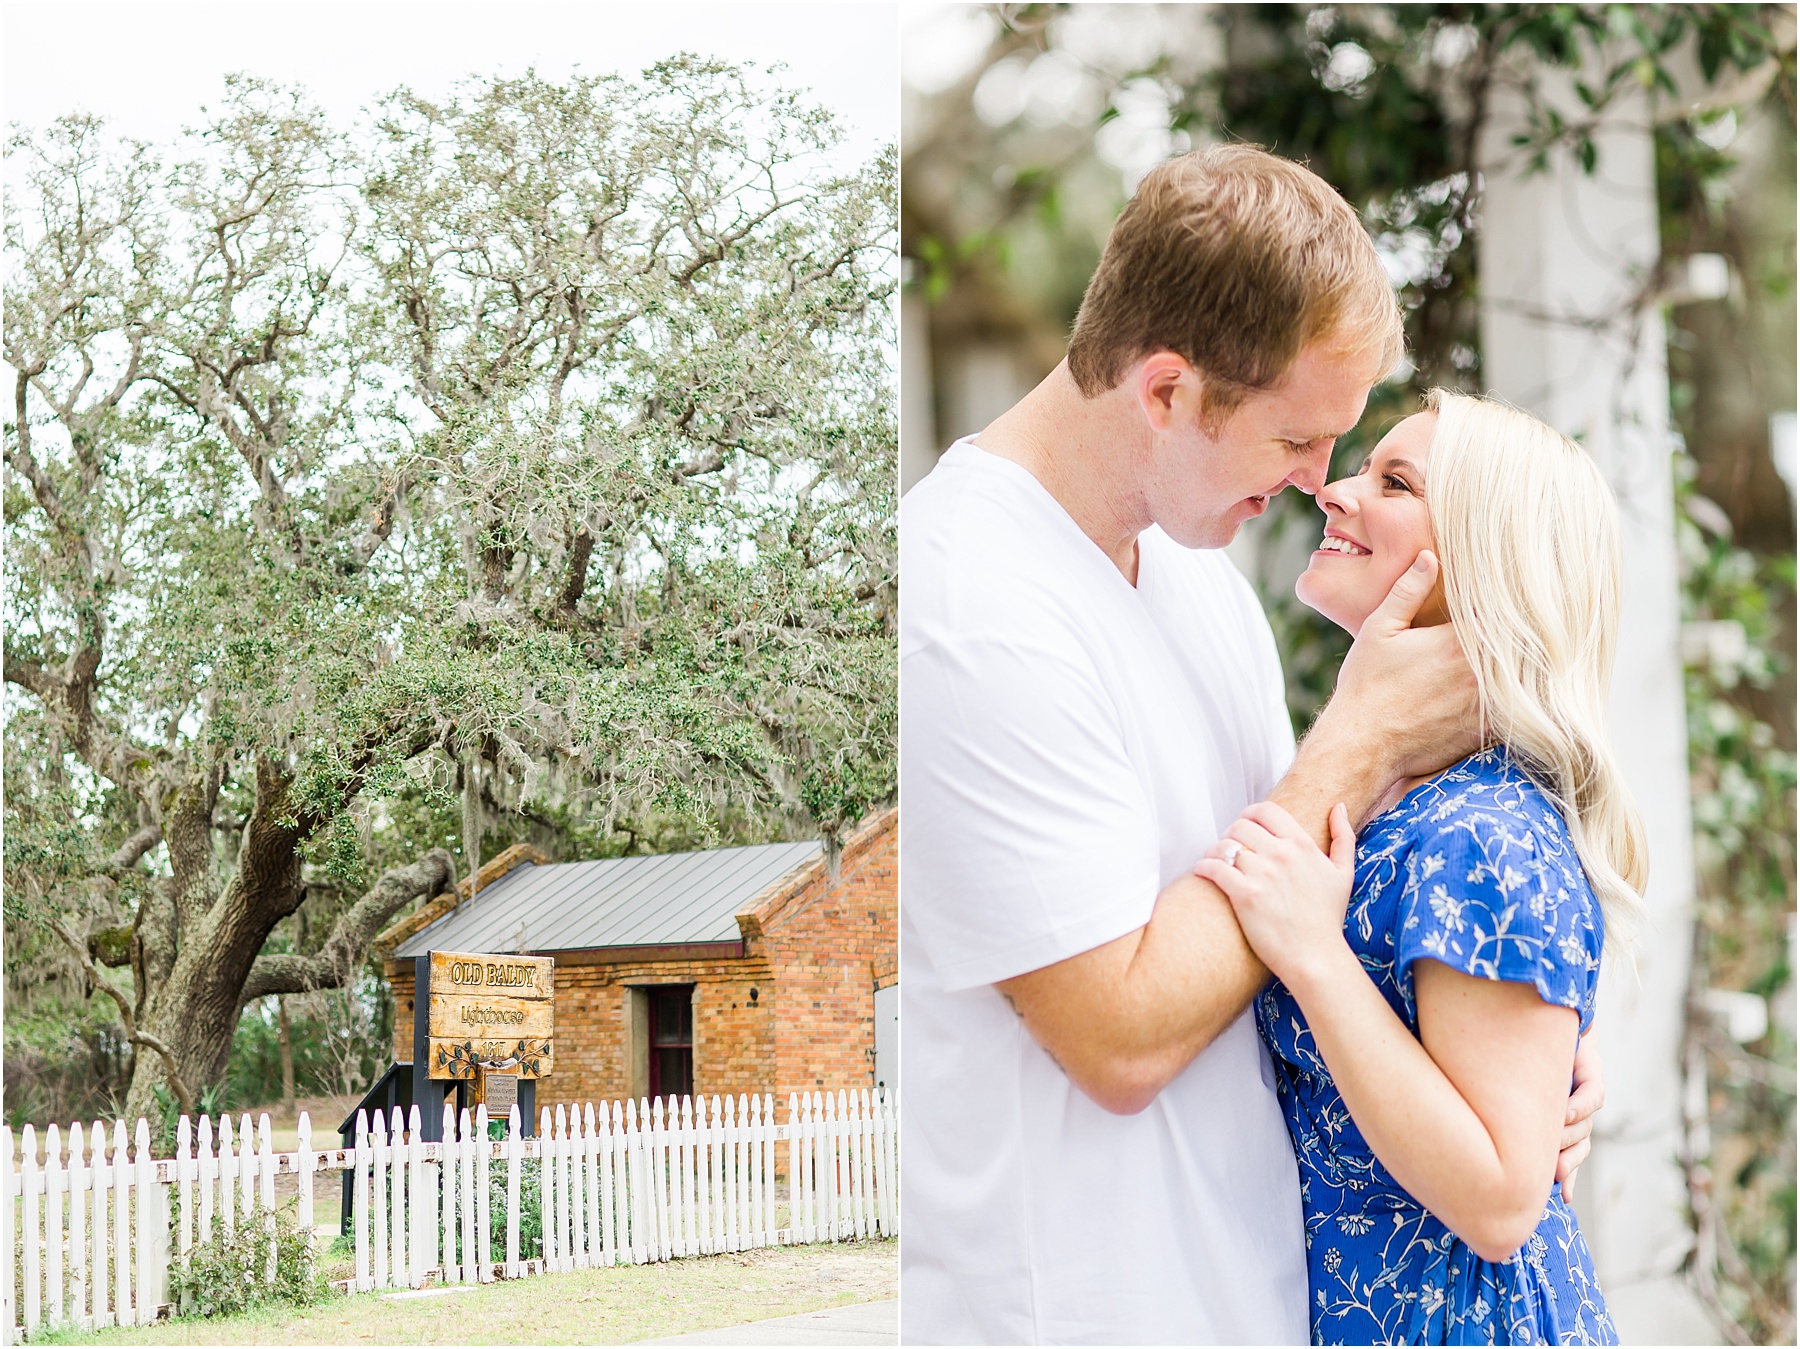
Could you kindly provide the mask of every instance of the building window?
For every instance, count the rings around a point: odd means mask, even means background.
[[[691,1095],[693,1087],[692,985],[652,987],[648,991],[648,1092],[652,1098]]]

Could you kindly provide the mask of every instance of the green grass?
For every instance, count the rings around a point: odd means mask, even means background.
[[[399,1297],[374,1293],[336,1298],[307,1310],[267,1309],[235,1317],[165,1322],[152,1327],[42,1336],[32,1344],[171,1345],[620,1344],[898,1296],[898,1243],[890,1240],[780,1248],[545,1276],[423,1296]]]

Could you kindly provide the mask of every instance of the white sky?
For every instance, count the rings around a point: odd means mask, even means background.
[[[872,0],[815,0],[811,3],[648,3],[539,3],[523,0],[479,4],[405,0],[245,0],[199,3],[8,0],[0,6],[4,119],[36,127],[77,108],[102,114],[123,134],[163,143],[199,120],[201,104],[217,102],[226,72],[241,71],[304,86],[338,125],[345,125],[375,96],[403,83],[428,97],[440,95],[468,74],[513,76],[531,66],[548,79],[574,71],[634,73],[678,51],[789,67],[783,81],[808,88],[847,125],[846,160],[856,162],[898,137],[898,7]]]

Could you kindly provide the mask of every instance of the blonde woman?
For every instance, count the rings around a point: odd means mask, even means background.
[[[1385,437],[1360,472],[1320,491],[1325,533],[1296,594],[1354,635],[1422,548],[1440,556],[1443,580],[1418,622],[1451,622],[1476,672],[1491,746],[1437,775],[1395,782],[1356,838],[1341,805],[1332,811],[1330,856],[1278,805],[1253,805],[1195,869],[1229,896],[1248,941],[1277,978],[1255,1004],[1302,1175],[1314,1343],[1617,1343],[1575,1215],[1553,1180],[1578,1035],[1592,1022],[1605,928],[1623,931],[1637,914],[1647,864],[1643,830],[1608,746],[1604,719],[1619,604],[1619,524],[1609,490],[1585,452],[1545,425],[1499,403],[1440,392]]]

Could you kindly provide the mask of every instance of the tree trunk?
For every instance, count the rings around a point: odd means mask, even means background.
[[[390,869],[339,921],[316,956],[261,955],[269,935],[302,901],[299,849],[308,826],[288,816],[285,775],[267,766],[258,769],[256,802],[244,831],[236,869],[212,903],[195,902],[191,880],[177,871],[170,888],[188,901],[175,907],[175,956],[166,978],[140,997],[139,1026],[169,1046],[180,1076],[194,1090],[223,1080],[241,1008],[258,997],[344,986],[364,957],[369,943],[397,910],[413,899],[438,893],[453,881],[454,863],[447,852],[436,849],[412,865]],[[125,1111],[127,1120],[156,1114],[155,1088],[166,1079],[161,1056],[139,1052],[135,1060]]]
[[[139,1024],[170,1046],[179,1072],[194,1089],[223,1080],[241,1008],[240,996],[255,959],[278,917],[259,922],[248,901],[233,902],[234,885],[220,899],[200,932],[184,942],[168,980],[152,990]],[[156,1055],[138,1053],[126,1102],[126,1119],[152,1114],[155,1107],[154,1089],[164,1078],[163,1064]]]
[[[282,1083],[282,1105],[284,1114],[292,1114],[296,1106],[296,1094],[291,1026],[288,1006],[285,995],[277,995],[279,1042]]]

